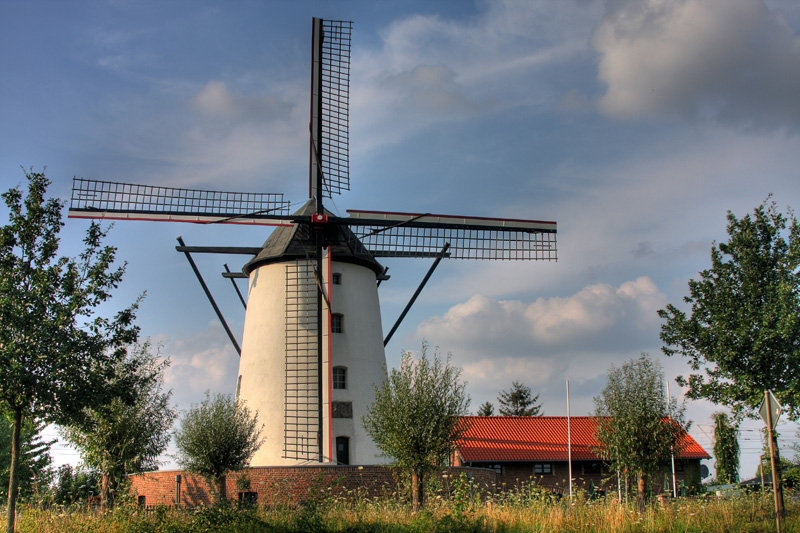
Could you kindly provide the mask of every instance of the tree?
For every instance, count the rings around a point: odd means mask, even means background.
[[[685,421],[685,407],[677,405],[677,400],[673,398],[666,399],[664,378],[660,365],[644,352],[638,359],[634,359],[617,368],[612,366],[608,373],[607,385],[599,396],[595,397],[597,427],[598,453],[609,462],[611,469],[635,476],[638,482],[638,499],[641,507],[646,498],[646,478],[653,479],[671,459],[672,455],[679,455],[685,445],[684,436],[690,424]]]
[[[82,464],[75,468],[68,464],[59,467],[56,473],[52,496],[52,500],[55,504],[68,506],[83,500],[88,500],[99,494],[100,474],[94,470],[88,469]]]
[[[29,419],[25,421],[21,431],[20,458],[18,477],[18,494],[21,499],[33,498],[47,491],[53,479],[52,459],[50,455],[50,449],[55,440],[43,440],[41,433],[45,426],[43,422]],[[0,493],[7,498],[7,492],[10,474],[12,433],[11,423],[0,418]]]
[[[514,381],[510,390],[501,392],[498,401],[500,405],[499,412],[501,416],[542,416],[541,405],[537,405],[539,395],[533,396],[530,387],[524,385],[516,381]]]
[[[794,454],[792,461],[795,465],[800,466],[800,430],[797,430],[795,438],[795,442],[789,447],[793,450]]]
[[[79,450],[85,463],[101,472],[101,496],[104,507],[112,507],[119,482],[127,474],[155,470],[158,466],[157,458],[166,448],[170,440],[170,429],[177,416],[175,409],[169,406],[171,391],[162,391],[163,373],[169,364],[169,360],[159,360],[157,355],[152,354],[149,342],[131,346],[125,365],[139,377],[133,384],[133,389],[130,393],[134,400],[130,403],[117,396],[107,404],[87,408],[80,422],[61,429],[65,438]]]
[[[477,416],[494,416],[494,408],[493,404],[487,401],[479,407],[477,412]]]
[[[201,475],[217,486],[218,501],[226,500],[225,479],[228,472],[245,468],[264,440],[261,436],[263,426],[258,426],[256,413],[252,414],[244,404],[228,395],[217,394],[212,397],[207,394],[206,398],[200,405],[196,405],[185,415],[175,436],[175,441],[178,453],[176,457],[177,463],[187,470]]]
[[[733,484],[738,482],[739,478],[738,473],[739,463],[738,422],[722,412],[716,412],[713,417],[715,423],[714,438],[714,454],[716,461],[716,476],[718,483],[727,484]]]
[[[449,354],[445,362],[440,359],[437,348],[431,360],[427,357],[428,345],[423,342],[421,358],[416,362],[408,352],[403,355],[399,369],[392,369],[380,385],[375,385],[375,401],[370,405],[362,422],[366,430],[384,456],[392,459],[397,466],[411,473],[412,505],[415,512],[423,503],[423,480],[426,475],[446,464],[455,447],[455,443],[465,432],[467,428],[460,418],[468,413],[469,398],[465,391],[466,384],[460,380],[461,370],[451,366]]]
[[[762,443],[761,458],[755,472],[755,477],[760,477],[763,469],[764,475],[772,475],[771,452],[769,442],[769,430],[765,427],[761,427]],[[778,431],[773,430],[773,434],[775,441],[776,463],[781,471],[792,468],[794,465],[792,461],[781,456],[779,446],[777,446],[780,435]]]
[[[79,418],[84,407],[92,403],[102,403],[119,392],[111,384],[117,362],[125,357],[124,346],[136,340],[138,328],[133,325],[136,303],[120,312],[112,319],[94,316],[96,307],[109,299],[122,278],[124,267],[113,268],[116,249],[102,244],[107,232],[93,222],[86,233],[83,252],[76,259],[58,256],[62,204],[56,199],[44,200],[49,183],[43,173],[27,172],[28,190],[24,199],[20,188],[12,189],[2,195],[9,212],[9,224],[0,228],[0,403],[12,421],[12,436],[7,515],[7,531],[13,532],[18,490],[21,432],[27,419],[64,424]],[[120,384],[126,380],[121,378],[115,381]]]
[[[693,374],[678,379],[679,384],[688,387],[687,397],[694,399],[703,398],[731,408],[735,416],[757,417],[756,409],[763,398],[765,390],[771,390],[787,410],[789,418],[796,421],[800,415],[800,225],[791,211],[784,216],[769,199],[739,221],[730,211],[727,216],[729,241],[712,246],[710,269],[699,272],[700,279],[689,281],[689,295],[683,300],[692,307],[688,314],[671,304],[658,312],[666,322],[662,325],[661,338],[665,345],[663,352],[669,356],[677,354],[688,358]]]

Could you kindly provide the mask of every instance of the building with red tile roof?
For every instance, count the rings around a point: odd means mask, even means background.
[[[458,442],[453,465],[490,468],[498,472],[498,481],[507,485],[518,485],[523,482],[531,481],[558,490],[568,486],[569,470],[568,417],[538,417],[468,416],[462,418],[469,426],[463,438]],[[577,486],[592,484],[595,488],[609,483],[609,478],[617,476],[608,471],[600,456],[595,451],[599,445],[596,438],[597,420],[591,416],[569,417],[569,429],[571,445],[572,475]],[[710,459],[710,455],[689,435],[684,434],[686,447],[676,458],[676,475],[678,482],[691,483],[699,482],[701,459]],[[666,480],[671,482],[671,466],[665,465]],[[654,480],[664,485],[663,480]]]

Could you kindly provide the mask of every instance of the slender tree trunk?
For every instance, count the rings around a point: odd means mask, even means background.
[[[218,486],[218,502],[216,503],[221,503],[225,501],[227,497],[226,494],[226,476],[224,475],[219,479]]]
[[[638,491],[637,498],[639,510],[642,511],[645,509],[646,483],[645,477],[643,473],[638,474]]]
[[[423,476],[416,471],[413,471],[411,480],[412,500],[412,512],[416,512],[419,511],[424,502],[423,481]]]
[[[114,505],[114,499],[115,477],[113,469],[109,469],[108,471],[103,473],[101,479],[101,495],[102,507],[105,509],[111,509]]]
[[[11,463],[9,479],[7,514],[7,533],[14,533],[15,527],[16,504],[18,493],[18,475],[20,459],[21,428],[22,422],[22,412],[21,408],[15,408],[13,414],[11,452]]]

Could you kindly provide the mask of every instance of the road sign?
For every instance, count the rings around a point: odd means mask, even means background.
[[[772,392],[773,391],[767,391],[764,399],[759,407],[759,413],[761,417],[768,426],[771,424],[771,429],[775,429],[779,417],[782,411],[782,407]]]

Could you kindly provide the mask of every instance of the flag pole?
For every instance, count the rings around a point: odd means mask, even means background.
[[[569,483],[569,493],[570,501],[572,501],[573,493],[573,480],[572,471],[571,448],[571,431],[570,412],[569,389],[569,381],[567,378],[566,383],[567,405],[567,429],[568,451],[568,461]]]
[[[671,450],[671,459],[672,477],[673,497],[677,500],[677,495],[676,472],[675,464],[674,447]],[[670,393],[669,380],[665,380],[666,382],[667,396],[668,422],[671,423],[671,403]]]

